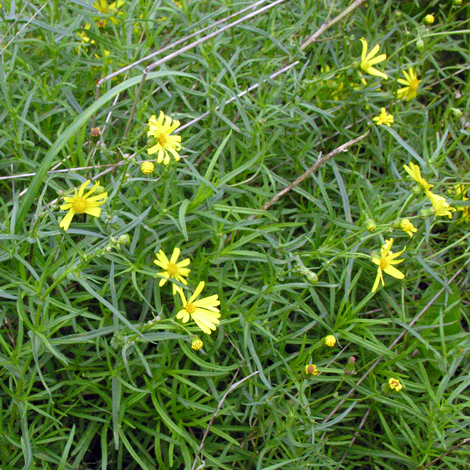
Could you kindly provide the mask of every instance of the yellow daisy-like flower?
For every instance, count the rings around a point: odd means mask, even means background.
[[[324,338],[324,340],[325,344],[329,347],[331,347],[335,346],[337,340],[336,339],[334,335],[329,335]]]
[[[144,161],[141,165],[141,172],[146,175],[154,173],[155,167],[153,163],[149,161]]]
[[[158,121],[155,115],[152,115],[149,120],[149,129],[146,136],[156,138],[157,142],[156,144],[148,149],[148,154],[150,155],[158,153],[157,162],[168,165],[170,161],[170,152],[176,161],[180,161],[180,157],[178,152],[181,150],[181,137],[178,135],[169,135],[180,126],[180,122],[171,118],[160,111]]]
[[[416,165],[411,162],[410,162],[409,166],[405,165],[403,166],[405,170],[418,184],[420,186],[426,191],[433,187],[434,185],[428,183],[426,179],[422,178],[419,166]]]
[[[125,2],[121,0],[111,3],[108,8],[107,0],[101,0],[94,2],[93,7],[97,9],[100,13],[105,14],[110,14],[122,6]],[[101,19],[95,18],[99,27],[105,27],[107,23],[107,19]],[[109,18],[116,26],[120,23],[118,21],[114,16]],[[118,13],[122,15],[122,12]]]
[[[380,281],[384,287],[384,282],[382,272],[384,272],[398,279],[402,279],[406,276],[392,265],[398,264],[404,261],[404,259],[399,260],[395,259],[399,256],[405,251],[406,247],[401,251],[397,253],[393,254],[391,250],[393,242],[393,238],[391,238],[382,246],[381,251],[381,258],[372,257],[372,262],[378,266],[378,271],[377,276],[372,289],[372,292],[375,292],[378,287]]]
[[[157,274],[164,277],[159,282],[160,287],[164,285],[170,277],[180,282],[185,285],[187,285],[186,277],[190,274],[190,269],[186,268],[190,263],[190,259],[187,258],[178,263],[176,262],[180,254],[180,248],[176,247],[173,252],[169,261],[162,249],[157,254],[157,259],[153,262],[158,266],[165,270]],[[173,283],[173,293],[175,295],[177,286]]]
[[[382,107],[381,110],[381,114],[378,116],[373,118],[373,122],[374,120],[378,125],[385,124],[391,127],[391,123],[393,123],[394,119],[393,115],[387,113],[386,109]]]
[[[406,79],[397,79],[398,83],[406,86],[398,90],[397,91],[397,97],[400,99],[405,99],[409,101],[417,96],[417,91],[421,80],[418,80],[417,76],[411,66],[408,70],[409,74],[405,71],[402,71]]]
[[[72,197],[64,196],[63,200],[67,203],[59,207],[62,210],[69,210],[68,214],[65,215],[60,223],[60,227],[67,231],[69,227],[74,215],[83,213],[91,215],[99,218],[101,213],[101,208],[98,207],[107,200],[107,193],[105,192],[95,196],[89,197],[99,186],[99,182],[96,182],[92,188],[85,194],[84,193],[85,189],[91,181],[89,179],[82,184],[78,190],[74,187],[75,195]]]
[[[436,216],[447,216],[451,219],[452,217],[452,213],[456,211],[456,209],[450,206],[447,202],[445,198],[441,196],[435,194],[430,191],[426,190],[425,192],[427,196],[430,200],[433,206],[434,212]]]
[[[178,285],[176,289],[180,295],[184,308],[177,313],[177,318],[182,320],[184,323],[188,322],[191,317],[202,331],[207,334],[211,334],[211,332],[216,330],[216,325],[221,323],[219,319],[221,315],[219,309],[216,307],[220,305],[217,294],[199,300],[195,300],[202,291],[205,285],[204,281],[201,281],[192,296],[187,301],[182,289]]]
[[[400,229],[406,233],[408,233],[411,239],[413,237],[413,233],[418,231],[410,221],[409,219],[402,219],[400,223]]]
[[[373,67],[373,65],[382,62],[387,58],[386,54],[382,54],[374,58],[380,48],[378,44],[374,46],[372,50],[367,54],[368,46],[367,42],[364,37],[360,39],[363,46],[362,50],[360,68],[370,75],[381,77],[385,79],[389,79],[387,75]]]
[[[305,374],[308,375],[310,374],[315,376],[318,375],[319,372],[318,371],[316,365],[312,364],[308,364],[305,368]]]
[[[403,388],[403,386],[398,379],[392,378],[390,378],[388,383],[390,388],[398,392],[399,391]]]

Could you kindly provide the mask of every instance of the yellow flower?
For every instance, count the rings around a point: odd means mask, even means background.
[[[430,200],[433,206],[434,212],[436,216],[448,216],[451,220],[452,216],[451,214],[457,210],[449,205],[444,197],[436,195],[430,191],[426,190],[425,192],[427,196]]]
[[[62,210],[69,210],[68,214],[65,215],[60,223],[60,227],[67,231],[74,215],[83,213],[91,215],[99,218],[101,213],[101,208],[98,207],[107,200],[107,193],[105,192],[92,197],[89,196],[99,187],[99,182],[96,182],[92,188],[85,194],[84,193],[85,189],[91,181],[89,179],[82,184],[78,190],[74,187],[75,195],[71,197],[64,196],[63,200],[67,203],[59,207]]]
[[[155,115],[151,116],[148,123],[149,127],[147,134],[148,137],[152,136],[157,139],[157,144],[149,148],[148,153],[150,155],[158,153],[157,160],[158,164],[162,162],[166,165],[168,165],[170,161],[170,153],[174,156],[175,161],[179,161],[180,157],[177,151],[181,150],[181,137],[177,135],[169,135],[180,126],[180,122],[171,118],[161,111],[157,120]]]
[[[319,373],[316,366],[317,365],[309,364],[305,367],[305,371],[306,375],[310,375],[308,374],[315,375],[315,377]]]
[[[173,252],[169,261],[162,249],[157,254],[157,259],[153,262],[158,266],[165,270],[157,274],[164,277],[159,282],[160,287],[164,285],[170,277],[180,282],[185,285],[187,285],[186,277],[190,274],[190,269],[186,268],[190,263],[190,259],[187,258],[176,264],[176,262],[180,254],[180,248],[176,247]],[[173,283],[173,294],[175,294],[177,286]]]
[[[397,91],[397,97],[400,99],[405,99],[409,101],[417,96],[417,91],[421,80],[418,80],[416,75],[412,67],[408,69],[409,73],[402,71],[406,79],[397,79],[398,83],[406,86],[398,90]]]
[[[191,346],[193,350],[197,351],[201,349],[204,345],[202,341],[199,337],[198,338],[197,336],[192,339],[192,343]]]
[[[149,161],[144,161],[141,165],[141,172],[146,175],[151,174],[154,172],[155,167],[153,163]]]
[[[363,46],[362,50],[360,68],[369,74],[387,79],[389,78],[385,73],[381,72],[372,66],[383,61],[387,58],[386,54],[382,54],[374,58],[381,46],[377,45],[367,54],[368,46],[367,42],[364,37],[360,39]]]
[[[399,391],[403,388],[403,386],[398,379],[392,378],[390,378],[388,383],[390,388],[398,392]]]
[[[454,186],[455,191],[460,201],[469,201],[470,199],[465,196],[468,190],[469,189],[463,186],[465,185],[459,184]],[[470,208],[467,206],[459,206],[455,208],[459,211],[462,211],[462,216],[461,220],[464,221],[468,221],[470,218],[470,214],[469,210]]]
[[[435,19],[433,15],[431,14],[429,14],[425,16],[424,21],[425,23],[429,24],[429,25],[434,23]]]
[[[121,0],[111,3],[108,8],[107,0],[101,0],[94,2],[93,7],[97,9],[100,13],[105,14],[111,14],[115,10],[121,7],[125,2]],[[107,19],[101,19],[95,18],[99,27],[105,27],[107,23]],[[109,18],[116,26],[120,23],[118,21],[114,16]],[[119,14],[123,14],[120,11]]]
[[[420,168],[416,165],[411,162],[410,163],[410,168],[406,165],[403,166],[405,170],[424,190],[428,190],[434,186],[434,185],[428,183],[427,180],[421,177]]]
[[[394,119],[393,115],[387,113],[386,109],[382,107],[381,110],[381,114],[378,116],[373,118],[373,122],[374,120],[378,125],[385,124],[389,126],[389,128],[394,121]]]
[[[397,253],[393,254],[391,250],[393,242],[393,238],[391,238],[382,246],[381,251],[381,258],[373,257],[372,260],[373,263],[379,266],[377,276],[372,289],[372,292],[375,292],[378,287],[380,281],[384,287],[384,282],[382,272],[384,272],[398,279],[402,279],[406,276],[393,266],[393,265],[401,263],[404,259],[399,260],[395,259],[405,251],[406,247],[401,251]]]
[[[414,226],[410,221],[409,219],[402,219],[400,223],[400,229],[405,232],[409,234],[410,238],[414,237],[413,236],[413,232],[417,232],[417,230]]]
[[[204,281],[201,281],[192,296],[187,301],[182,289],[178,285],[176,289],[180,295],[184,308],[177,313],[177,318],[182,320],[184,324],[188,321],[190,317],[195,321],[199,328],[207,334],[211,334],[211,330],[216,331],[216,325],[220,323],[219,319],[221,315],[217,306],[221,305],[217,294],[199,300],[195,300],[197,296],[201,293],[205,285]]]
[[[336,342],[336,340],[335,336],[331,335],[329,335],[324,338],[324,340],[325,344],[330,347],[331,347],[335,346]]]

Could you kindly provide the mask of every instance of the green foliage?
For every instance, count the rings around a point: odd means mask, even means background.
[[[135,1],[112,5],[98,1],[101,13],[87,1],[1,2],[0,123],[0,461],[8,470],[83,469],[286,469],[381,469],[468,468],[469,438],[468,240],[469,206],[469,56],[468,5],[454,5],[454,1],[359,2],[345,15],[350,2],[296,0],[260,5],[239,14],[248,4],[234,1]],[[148,118],[161,112],[180,122],[181,159],[165,165],[149,152]],[[176,317],[185,305],[171,290],[174,282],[189,298],[201,281],[206,282],[200,298],[220,300],[220,323],[209,336],[193,320],[184,323]],[[58,226],[67,212],[60,208],[86,180],[100,181],[99,194],[108,193],[99,217],[76,213],[67,231]],[[162,269],[153,263],[160,249],[169,257],[176,246],[182,250],[177,262],[190,258],[190,275],[161,285]],[[431,200],[403,168],[413,162],[436,196],[443,198],[450,216],[436,214]],[[388,80],[368,74],[361,65],[362,39],[388,57],[373,66],[388,75]],[[411,66],[420,80],[417,96],[407,101],[396,97]],[[392,274],[380,248],[391,238],[402,262],[394,266],[405,278]],[[384,109],[395,118],[390,127],[372,121]],[[328,27],[307,48],[301,45],[326,22]],[[418,229],[411,236],[399,227],[406,218]],[[143,175],[141,162],[153,161],[156,172]],[[386,285],[371,292],[379,269]],[[315,364],[320,374],[306,376],[305,365]],[[391,391],[389,378],[400,380],[402,390]],[[236,25],[221,29],[249,12],[254,14]],[[333,334],[338,342],[330,348],[323,339]],[[196,335],[204,344],[199,351],[191,347]],[[436,22],[426,26],[422,19],[432,12]],[[237,15],[221,25],[214,22],[233,14]],[[158,68],[144,69],[159,60]]]

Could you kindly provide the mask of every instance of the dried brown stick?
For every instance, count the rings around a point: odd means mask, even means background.
[[[267,210],[288,192],[298,185],[307,178],[307,177],[330,159],[339,153],[347,150],[351,146],[359,142],[363,139],[370,133],[369,129],[367,132],[360,136],[345,143],[338,147],[334,150],[329,153],[324,157],[319,159],[316,163],[294,181],[281,191],[277,194],[269,201],[261,207],[261,210]],[[249,220],[256,218],[257,216],[256,214],[249,216]]]
[[[231,384],[220,401],[210,421],[202,439],[200,446],[197,453],[191,470],[195,470],[200,455],[204,446],[205,440],[215,419],[223,404],[228,394],[244,382],[255,375],[259,373],[259,371],[255,371],[234,384]],[[204,461],[198,469],[204,467]]]
[[[332,20],[330,21],[326,21],[314,34],[304,41],[300,47],[301,50],[303,50],[307,47],[313,42],[315,42],[320,35],[330,27],[341,20],[350,13],[362,3],[366,0],[355,0],[352,4],[343,11]]]

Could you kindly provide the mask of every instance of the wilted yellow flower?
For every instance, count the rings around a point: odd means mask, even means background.
[[[306,375],[310,375],[308,374],[315,375],[315,377],[319,373],[317,369],[316,365],[312,364],[308,364],[305,368],[305,371]]]
[[[394,119],[393,115],[387,113],[386,109],[382,107],[381,110],[381,114],[378,116],[373,118],[373,122],[374,120],[378,125],[385,124],[391,127],[391,123],[393,123]]]
[[[329,335],[324,338],[324,340],[325,344],[330,347],[336,346],[335,345],[337,340],[336,339],[334,335]]]
[[[148,137],[153,137],[157,139],[157,143],[148,149],[148,154],[152,155],[158,152],[157,163],[163,162],[166,166],[170,161],[170,152],[176,161],[180,161],[180,157],[178,153],[181,148],[181,137],[178,135],[169,135],[180,126],[180,122],[171,118],[160,111],[158,121],[155,115],[151,116],[148,123],[149,127],[147,134]]]
[[[164,277],[159,282],[160,287],[164,285],[170,277],[180,282],[185,285],[187,285],[186,277],[190,274],[190,269],[186,268],[190,263],[190,259],[187,258],[176,264],[176,262],[180,254],[180,248],[176,247],[173,252],[169,261],[162,249],[157,254],[157,259],[153,262],[158,266],[165,270],[157,274]],[[173,283],[173,294],[176,294],[176,284]]]
[[[406,165],[403,166],[405,170],[424,190],[428,190],[434,186],[434,185],[428,183],[426,179],[422,178],[419,167],[411,162],[410,161],[409,167]]]
[[[153,163],[149,161],[144,161],[141,165],[141,172],[146,175],[151,174],[154,172],[155,167]]]
[[[402,279],[406,276],[392,265],[398,264],[404,261],[404,259],[399,260],[395,259],[399,256],[405,251],[406,247],[401,251],[397,253],[393,254],[391,250],[393,242],[393,238],[391,238],[382,246],[381,251],[381,257],[379,258],[373,257],[372,260],[373,263],[379,266],[377,276],[372,289],[372,292],[375,292],[378,287],[380,281],[384,287],[384,282],[382,272],[384,272],[398,279]]]
[[[387,58],[386,54],[382,54],[374,58],[380,48],[378,44],[367,54],[368,46],[367,42],[364,37],[360,39],[363,46],[362,50],[360,67],[368,74],[388,79],[388,76],[384,73],[374,68],[373,65],[374,65],[383,61]]]
[[[421,80],[418,80],[416,75],[412,67],[408,69],[409,73],[402,71],[406,79],[397,79],[398,83],[406,86],[398,90],[397,91],[397,97],[400,99],[405,99],[409,101],[417,96],[417,91]]]
[[[417,232],[417,230],[412,223],[411,223],[409,219],[402,219],[400,223],[400,229],[405,232],[409,234],[410,238],[412,238],[414,232]]]
[[[107,0],[101,0],[94,2],[93,7],[97,9],[100,13],[105,14],[110,14],[122,6],[125,2],[121,0],[111,3],[108,8]],[[102,19],[94,18],[97,23],[98,27],[105,27],[107,23],[107,19]],[[109,18],[116,26],[120,23],[118,21],[114,16]],[[122,12],[118,13],[122,15]]]
[[[398,379],[392,378],[390,378],[388,382],[389,386],[392,390],[399,391],[403,388],[403,386]]]
[[[456,211],[456,209],[450,206],[447,202],[445,198],[441,196],[435,194],[430,191],[426,190],[425,192],[427,196],[430,200],[433,206],[434,212],[436,216],[447,216],[451,219],[452,217],[452,213]]]
[[[435,19],[433,15],[431,14],[429,14],[425,16],[424,21],[425,23],[429,24],[429,25],[434,23]]]
[[[183,291],[178,285],[176,289],[180,295],[184,308],[177,313],[177,318],[182,320],[184,323],[188,322],[190,317],[195,321],[199,328],[207,334],[211,334],[211,332],[216,330],[216,325],[220,323],[219,319],[221,315],[217,306],[220,305],[217,294],[209,297],[198,300],[195,300],[202,291],[205,284],[202,280],[197,287],[193,295],[187,301]]]
[[[63,200],[67,203],[59,207],[62,210],[69,210],[68,214],[65,215],[60,223],[60,227],[67,231],[69,227],[74,215],[83,213],[91,215],[99,218],[102,210],[98,207],[103,204],[107,199],[107,193],[105,192],[95,196],[90,197],[92,193],[96,191],[99,186],[99,182],[96,182],[92,188],[85,194],[84,193],[85,189],[91,181],[89,179],[82,184],[78,190],[74,187],[75,195],[72,197],[64,196]]]

